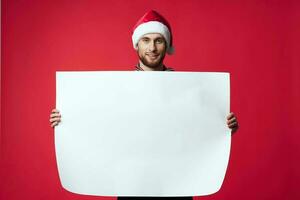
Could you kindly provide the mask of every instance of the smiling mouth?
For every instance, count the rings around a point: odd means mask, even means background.
[[[146,54],[149,58],[154,59],[155,59],[160,55],[156,54]]]

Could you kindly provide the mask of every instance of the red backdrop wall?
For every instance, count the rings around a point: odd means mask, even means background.
[[[300,199],[300,195],[298,191],[300,174],[299,147],[300,132],[297,119],[300,112],[299,77],[299,63],[300,43],[299,36],[300,6],[299,1],[168,1],[161,0],[101,1],[57,1],[47,0],[39,1],[3,0],[2,5],[2,15],[1,106],[1,166],[0,199],[7,200],[34,199],[57,199],[61,200],[74,199],[98,199],[114,197],[95,197],[72,194],[61,187],[56,166],[53,129],[49,125],[50,110],[55,107],[55,70],[132,70],[138,59],[131,43],[131,28],[139,18],[150,9],[156,9],[169,20],[173,29],[176,54],[166,58],[166,64],[173,67],[178,71],[225,71],[231,73],[231,110],[237,114],[241,129],[232,137],[232,146],[228,170],[221,190],[217,193],[199,199]]]

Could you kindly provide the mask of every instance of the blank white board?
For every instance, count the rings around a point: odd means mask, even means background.
[[[221,187],[225,174],[229,158],[231,135],[226,123],[226,117],[229,113],[229,73],[195,72],[166,72],[116,71],[88,72],[56,72],[57,86],[56,107],[62,115],[62,121],[55,129],[55,143],[57,163],[62,186],[69,191],[80,194],[106,196],[198,196],[211,194],[217,192]]]

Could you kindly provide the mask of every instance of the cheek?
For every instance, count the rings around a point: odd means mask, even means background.
[[[139,53],[143,53],[145,51],[146,47],[146,45],[140,44],[138,44],[138,49]]]
[[[140,41],[138,44],[138,47],[141,49],[145,49],[147,45],[144,43]]]
[[[164,45],[159,45],[157,48],[160,53],[164,53],[162,52],[166,51],[166,46]]]
[[[143,57],[144,56],[144,52],[145,52],[142,48],[138,47],[137,52],[139,56],[139,57]]]

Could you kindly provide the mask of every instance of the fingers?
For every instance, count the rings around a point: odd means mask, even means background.
[[[237,122],[234,122],[230,124],[227,126],[231,129],[235,128],[239,125],[238,124]]]
[[[51,113],[59,113],[59,110],[55,109],[52,109]]]
[[[56,126],[57,124],[58,126],[58,122],[55,122],[51,124],[51,126],[52,128]]]
[[[61,118],[59,117],[53,117],[55,118],[50,118],[50,120],[48,120],[52,123],[53,122],[60,122],[61,120]]]
[[[233,116],[234,118],[234,113],[232,112],[231,111],[227,117],[227,120],[230,120]]]
[[[52,118],[49,120],[51,124],[51,127],[55,127],[56,126],[61,122],[61,118]]]
[[[234,123],[232,122],[237,122],[237,121],[236,117],[232,117],[231,119],[227,120],[227,125]]]
[[[233,112],[230,112],[228,116],[227,117],[227,124],[228,128],[232,129],[231,130],[231,133],[233,133],[237,131],[239,127],[239,125],[237,119],[234,114]]]
[[[227,117],[227,124],[229,128],[235,127],[237,124],[237,119],[232,111]]]
[[[57,117],[61,117],[60,113],[52,113],[51,115],[50,113],[50,118]]]
[[[49,120],[51,124],[51,127],[54,127],[58,125],[59,123],[60,121],[61,123],[61,113],[60,115],[59,110],[55,109],[52,109],[50,116],[50,119]]]

